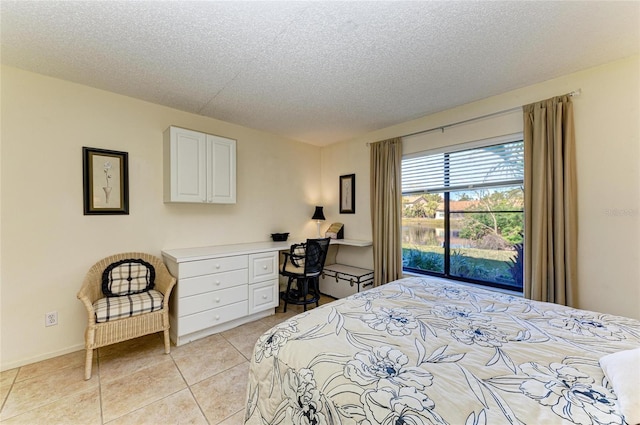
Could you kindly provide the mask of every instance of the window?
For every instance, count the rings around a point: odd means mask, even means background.
[[[521,138],[511,138],[491,144],[457,151],[429,152],[402,158],[402,180],[403,202],[402,236],[403,270],[451,278],[493,287],[522,291],[523,275],[524,194],[523,181],[524,174],[523,143]]]

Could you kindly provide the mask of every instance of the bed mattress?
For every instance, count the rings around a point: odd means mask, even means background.
[[[599,360],[603,355],[640,347],[640,322],[632,319],[528,300],[519,297],[433,278],[405,278],[319,307],[283,322],[262,335],[256,344],[250,366],[246,414],[246,424],[466,424],[624,424],[625,420],[617,403],[617,397],[599,365]]]

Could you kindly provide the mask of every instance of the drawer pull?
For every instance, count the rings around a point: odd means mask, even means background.
[[[267,270],[268,267],[265,265],[263,267],[264,270]]]
[[[220,302],[220,298],[218,296],[215,300],[216,303],[219,303]]]
[[[220,318],[220,316],[218,315],[217,316],[216,314],[215,319],[217,322]]]
[[[220,269],[220,265],[218,264],[216,264],[215,267],[216,269]]]
[[[217,286],[220,286],[221,282],[219,280],[215,282],[216,287]]]
[[[263,295],[262,297],[263,299],[267,299],[267,295]]]

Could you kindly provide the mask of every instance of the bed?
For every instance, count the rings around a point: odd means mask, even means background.
[[[617,396],[598,362],[603,356],[640,347],[640,321],[632,319],[527,300],[519,297],[433,278],[412,277],[399,280],[325,305],[287,320],[264,333],[256,343],[250,365],[245,424],[371,424],[407,425],[434,424],[626,424]]]

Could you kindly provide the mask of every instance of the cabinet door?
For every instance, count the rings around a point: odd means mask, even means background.
[[[165,202],[207,202],[207,153],[206,148],[207,144],[206,135],[202,133],[176,127],[169,127],[164,136],[164,146]]]
[[[278,281],[276,280],[269,281],[258,283],[253,285],[249,285],[249,314],[251,314],[278,307],[279,302],[278,293]]]
[[[267,253],[251,254],[249,256],[249,282],[250,284],[267,280],[278,279],[278,252],[265,252]]]
[[[207,170],[207,183],[208,181],[207,196],[208,202],[215,203],[236,203],[236,141],[234,140],[212,135],[207,135],[207,145],[209,166]]]

